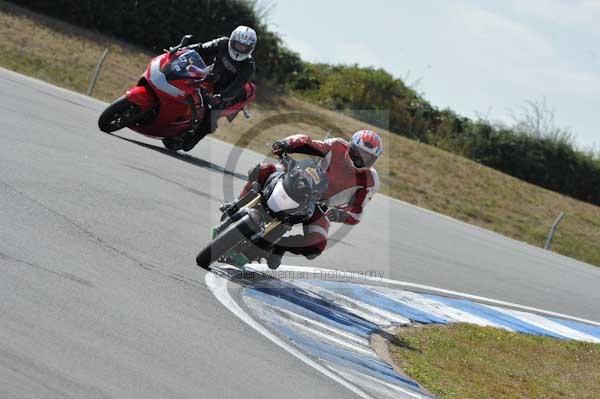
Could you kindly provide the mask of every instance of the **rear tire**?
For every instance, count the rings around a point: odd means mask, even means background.
[[[196,258],[197,265],[207,270],[209,270],[210,265],[247,237],[243,233],[251,230],[251,221],[250,216],[246,215],[236,222],[231,225],[214,239],[204,248],[199,252]]]
[[[116,100],[103,111],[98,120],[98,126],[100,130],[107,133],[111,133],[127,126],[131,121],[135,120],[141,111],[139,106],[129,101],[125,95]]]

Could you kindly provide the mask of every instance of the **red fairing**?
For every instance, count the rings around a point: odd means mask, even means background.
[[[157,57],[155,57],[160,59],[160,63],[159,64],[161,69],[165,67],[167,63],[171,61],[174,58],[176,58],[176,55],[170,55],[167,53],[165,53],[161,55]]]
[[[148,111],[140,122],[127,127],[142,134],[157,138],[166,138],[179,137],[187,132],[203,120],[206,114],[207,108],[203,97],[214,92],[214,85],[203,81],[207,70],[190,62],[183,70],[179,63],[174,70],[181,73],[174,73],[168,64],[180,60],[184,56],[193,57],[189,49],[183,49],[173,54],[165,53],[150,60],[147,68],[137,85],[128,90],[125,95],[128,100],[138,106],[143,111]],[[231,119],[246,105],[255,99],[256,85],[249,83],[245,87],[246,97],[242,102],[233,105],[222,112],[221,116]]]
[[[126,92],[126,96],[128,100],[138,105],[142,110],[146,110],[150,109],[155,105],[156,97],[152,91],[152,90],[145,86],[137,86],[130,89]]]

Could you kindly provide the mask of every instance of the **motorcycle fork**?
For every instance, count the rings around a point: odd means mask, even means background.
[[[203,108],[204,106],[202,95],[199,95],[200,100],[200,104],[196,104],[192,95],[186,97],[185,101],[189,106],[191,110],[192,116],[192,126],[194,130],[198,128],[199,125],[200,127],[201,122],[199,114],[199,110]],[[205,114],[204,117],[205,117],[209,116]]]
[[[259,194],[254,191],[251,191],[238,200],[239,201],[230,208],[225,211],[221,217],[221,222],[215,229],[217,234],[226,229],[230,225],[241,218],[243,215],[237,212],[244,207],[249,208],[255,208],[260,202],[262,198]]]

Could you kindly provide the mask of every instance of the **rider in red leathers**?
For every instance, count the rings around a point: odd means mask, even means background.
[[[318,164],[328,177],[328,187],[321,201],[328,209],[325,214],[318,206],[313,215],[304,225],[304,234],[285,237],[278,242],[273,253],[267,260],[269,268],[278,268],[281,258],[286,251],[313,259],[322,253],[327,244],[330,222],[335,222],[353,225],[360,223],[365,206],[378,189],[380,184],[377,171],[372,167],[383,151],[382,141],[376,133],[370,130],[361,130],[353,134],[350,143],[340,138],[335,138],[319,141],[302,134],[296,134],[273,144],[273,151],[276,156],[282,153],[299,153],[323,157]],[[246,194],[252,187],[252,182],[257,182],[262,186],[271,174],[282,169],[282,165],[270,163],[262,163],[255,166],[249,173],[249,180],[241,192],[240,197]]]

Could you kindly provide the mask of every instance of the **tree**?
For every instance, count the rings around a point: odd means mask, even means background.
[[[548,107],[545,99],[535,101],[529,100],[525,101],[525,105],[521,107],[519,113],[512,113],[513,125],[511,130],[524,134],[533,138],[543,139],[547,139],[557,144],[561,143],[573,146],[575,143],[575,136],[567,128],[556,126],[554,110]]]

